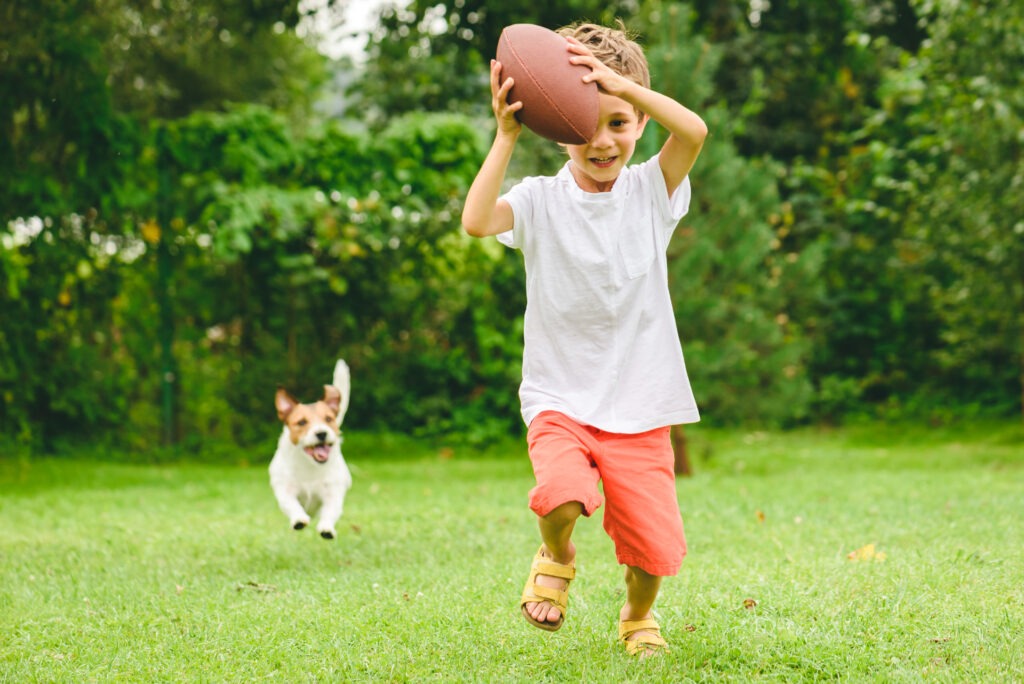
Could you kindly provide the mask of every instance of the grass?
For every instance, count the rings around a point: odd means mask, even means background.
[[[476,454],[350,434],[345,450],[356,481],[334,543],[289,528],[273,502],[263,464],[236,467],[194,464],[148,466],[50,459],[0,459],[0,682],[418,681],[514,682],[749,681],[1024,682],[1024,442],[1019,425],[936,430],[871,426],[840,430],[733,434],[690,428],[689,444],[698,475],[677,483],[691,550],[680,576],[666,581],[656,609],[673,650],[664,658],[642,663],[629,660],[615,642],[615,617],[623,599],[621,574],[597,516],[577,526],[579,577],[572,587],[568,624],[555,635],[530,628],[518,614],[518,598],[538,537],[525,497],[533,479],[519,444]]]

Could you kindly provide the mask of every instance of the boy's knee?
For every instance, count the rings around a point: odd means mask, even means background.
[[[546,521],[558,524],[567,524],[575,521],[578,517],[584,513],[584,507],[582,503],[577,501],[570,501],[556,507],[545,515],[541,516]]]
[[[529,508],[542,519],[561,520],[568,522],[574,521],[580,515],[589,516],[603,503],[603,499],[598,491],[585,491],[579,487],[567,486],[562,483],[551,483],[539,484],[530,491],[529,498]]]
[[[570,522],[580,517],[583,513],[583,505],[578,501],[569,501],[557,507],[552,511],[543,517],[553,522],[558,520],[562,520],[566,522]]]
[[[627,582],[648,583],[660,583],[661,577],[648,572],[639,566],[635,566],[627,565],[625,573]]]

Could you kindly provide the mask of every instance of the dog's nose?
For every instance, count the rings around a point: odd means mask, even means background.
[[[321,443],[326,441],[328,435],[328,431],[319,431],[314,434]]]

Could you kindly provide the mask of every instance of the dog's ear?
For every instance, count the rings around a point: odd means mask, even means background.
[[[328,405],[335,413],[340,409],[341,397],[340,389],[332,385],[324,385],[324,395],[322,401]]]
[[[275,406],[278,416],[281,421],[285,421],[289,415],[298,403],[284,388],[280,387],[276,390],[275,399]]]

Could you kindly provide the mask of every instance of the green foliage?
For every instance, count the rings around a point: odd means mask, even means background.
[[[351,364],[357,393],[349,416],[355,425],[396,425],[434,431],[451,427],[453,412],[474,391],[478,401],[502,403],[517,362],[510,357],[496,369],[478,368],[477,336],[502,323],[493,307],[483,307],[487,315],[472,315],[475,282],[489,280],[502,261],[484,253],[454,230],[459,200],[475,171],[483,142],[470,123],[456,116],[415,114],[395,121],[379,135],[367,140],[346,123],[335,123],[299,136],[266,110],[249,108],[189,119],[172,136],[181,168],[182,206],[204,207],[195,218],[196,242],[210,244],[197,271],[189,277],[198,292],[213,290],[226,294],[202,309],[181,312],[191,329],[213,332],[223,349],[206,353],[230,355],[230,370],[215,375],[226,378],[231,432],[245,434],[248,415],[272,416],[268,387],[280,382],[309,399],[328,378],[334,357],[343,356]],[[501,414],[479,423],[484,433],[508,430],[515,416]],[[202,347],[208,343],[199,335],[188,343]],[[182,349],[182,357],[197,358],[197,351]]]
[[[1022,184],[1019,160],[1022,103],[1017,76],[1004,67],[1022,59],[1021,41],[1009,27],[1021,25],[1021,12],[1014,3],[997,3],[982,11],[961,6],[921,3],[918,7],[931,37],[916,55],[905,53],[880,74],[877,108],[866,111],[864,126],[834,135],[845,147],[843,154],[793,166],[784,183],[796,216],[792,240],[801,245],[817,240],[825,254],[824,280],[827,291],[816,314],[814,370],[830,412],[847,412],[863,400],[889,411],[901,404],[941,410],[954,404],[982,405],[1001,413],[1020,409],[1022,348],[1021,335],[1024,300],[1019,194],[1006,191]],[[891,53],[889,41],[860,33],[847,40],[862,56]],[[992,36],[983,48],[974,37],[981,34]],[[835,405],[840,386],[846,399]]]
[[[166,245],[171,256],[178,434],[187,450],[209,439],[253,443],[275,430],[269,393],[278,382],[307,397],[324,383],[338,354],[349,358],[363,392],[353,406],[352,421],[434,430],[453,425],[452,412],[470,396],[504,406],[518,367],[514,351],[497,362],[488,356],[500,347],[519,344],[516,331],[497,341],[507,324],[502,305],[480,308],[468,299],[477,281],[517,277],[502,255],[482,252],[468,240],[454,239],[458,202],[477,167],[481,150],[477,131],[458,117],[409,115],[370,140],[363,124],[350,121],[308,125],[309,102],[324,66],[285,29],[298,21],[297,4],[290,1],[226,6],[213,2],[168,8],[86,3],[5,6],[2,71],[7,95],[0,104],[2,169],[0,291],[2,364],[0,428],[36,442],[70,436],[142,446],[159,432],[160,371],[156,248]],[[520,428],[513,413],[470,408],[459,422],[479,437]],[[274,104],[277,108],[226,105],[232,99]],[[152,115],[180,115],[195,110],[196,114],[168,121]],[[106,431],[108,425],[131,425],[130,430]],[[59,88],[68,100],[50,97]]]
[[[0,332],[0,427],[25,439],[40,439],[45,446],[56,432],[87,434],[116,426],[130,399],[133,382],[127,350],[119,334],[117,298],[126,272],[124,261],[111,255],[117,244],[98,231],[93,217],[71,215],[57,221],[36,219],[14,223],[11,233],[0,235],[4,243],[0,255]]]
[[[234,100],[267,104],[304,118],[326,74],[322,58],[285,28],[294,26],[300,18],[297,0],[265,0],[243,3],[201,0],[184,3],[142,3],[125,0],[67,0],[39,3],[16,0],[0,10],[0,217],[59,215],[102,206],[121,191],[125,161],[133,162],[133,139],[137,121],[183,116],[195,110],[219,108]]]
[[[867,115],[866,107],[871,105],[882,68],[891,62],[899,48],[915,51],[925,36],[909,0],[838,0],[826,3],[814,2],[756,3],[745,0],[693,0],[699,31],[722,50],[722,63],[715,76],[715,90],[735,115],[740,115],[737,143],[742,154],[749,156],[769,155],[785,163],[800,158],[813,158],[832,149],[840,154],[843,146],[842,134],[858,127]],[[869,53],[849,41],[850,34],[878,40]]]
[[[839,421],[860,414],[948,416],[1019,412],[1024,384],[1024,230],[1021,223],[1023,9],[1010,0],[979,4],[910,0],[774,3],[563,0],[555,3],[418,2],[386,11],[355,83],[345,119],[322,121],[313,109],[327,65],[293,30],[302,13],[296,1],[141,3],[119,0],[70,0],[44,3],[8,2],[0,10],[0,429],[48,452],[65,440],[116,441],[142,454],[161,427],[163,300],[172,302],[178,439],[183,450],[201,453],[204,443],[262,444],[276,430],[269,395],[279,382],[304,398],[316,397],[338,355],[350,360],[356,391],[350,425],[399,429],[420,435],[459,431],[478,442],[521,431],[516,397],[521,349],[522,268],[516,254],[459,232],[456,219],[492,127],[485,67],[502,26],[519,21],[554,26],[585,18],[608,23],[620,14],[646,45],[657,85],[704,115],[713,132],[692,174],[695,203],[673,241],[671,286],[698,398],[709,420],[788,424],[806,417]],[[509,176],[550,173],[564,158],[557,147],[525,134]],[[653,154],[663,134],[649,126],[640,155]],[[164,249],[173,270],[163,287],[157,253]]]
[[[103,235],[104,224],[96,219],[74,232],[47,224],[35,238],[17,223],[2,265],[7,286],[4,305],[5,387],[22,386],[20,394],[5,390],[5,427],[45,425],[53,438],[123,422],[155,434],[158,417],[151,401],[132,402],[158,393],[154,246],[162,238],[169,240],[173,257],[180,421],[194,440],[233,439],[245,444],[264,439],[273,429],[272,388],[280,382],[308,400],[329,377],[334,357],[345,356],[352,366],[358,394],[350,415],[355,424],[399,424],[425,430],[465,428],[480,437],[519,428],[516,412],[507,410],[514,397],[520,335],[507,314],[509,303],[522,299],[511,284],[519,275],[500,252],[488,252],[455,228],[459,200],[475,172],[484,144],[471,122],[452,115],[410,115],[369,140],[343,122],[297,134],[282,116],[251,106],[195,115],[165,128],[166,152],[156,150],[156,134],[138,153],[139,167],[154,175],[161,159],[175,179],[170,223],[160,227],[143,206],[128,216],[129,233],[119,239]],[[78,292],[77,271],[94,274],[99,264],[124,277],[105,284],[104,290]],[[67,331],[50,312],[62,300],[76,329]],[[133,180],[138,198],[154,191],[155,183]],[[134,430],[108,435],[114,441],[142,439]],[[452,418],[467,396],[476,397],[460,418]],[[41,335],[42,354],[36,357],[29,341]],[[493,280],[499,286],[484,293],[480,284]],[[59,349],[77,350],[70,364]],[[73,371],[79,365],[88,376],[79,379]],[[24,315],[38,309],[46,316]]]
[[[130,0],[101,0],[96,21],[107,33],[102,53],[109,86],[118,109],[148,118],[177,118],[196,111],[222,108],[225,103],[246,101],[267,105],[301,118],[306,117],[318,87],[327,79],[322,59],[292,31],[301,18],[300,0],[248,0],[244,2],[226,2],[222,0],[192,0],[185,2],[134,2]],[[329,10],[338,0],[323,0],[322,5]]]
[[[96,2],[88,0],[47,3],[11,2],[0,8],[0,216],[5,220],[19,216],[58,214],[97,205],[110,189],[121,137],[127,124],[115,109],[103,62],[104,46],[110,38],[109,27],[95,16]]]
[[[818,260],[814,247],[802,253],[782,249],[782,238],[789,228],[776,187],[776,170],[773,162],[742,159],[734,145],[736,125],[723,107],[714,105],[712,81],[722,51],[692,34],[692,15],[683,7],[674,3],[648,2],[643,10],[653,85],[700,113],[712,132],[691,174],[695,202],[678,228],[669,251],[670,285],[690,374],[704,415],[716,423],[744,422],[793,423],[807,417],[811,392],[805,366],[809,350],[802,330],[806,323],[799,314],[813,294]],[[664,140],[664,132],[652,126],[641,145],[648,154],[655,152]]]
[[[880,129],[892,118],[903,117],[914,135],[908,148],[905,173],[916,192],[909,193],[907,240],[924,252],[928,286],[942,324],[941,344],[930,357],[938,373],[927,389],[1011,408],[1024,392],[1024,169],[1024,97],[1018,65],[1024,62],[1024,6],[1005,0],[984,6],[951,7],[943,3],[921,3],[921,12],[929,17],[932,39],[907,69],[912,78],[892,73],[891,106],[877,122]],[[985,35],[984,45],[976,36]]]

